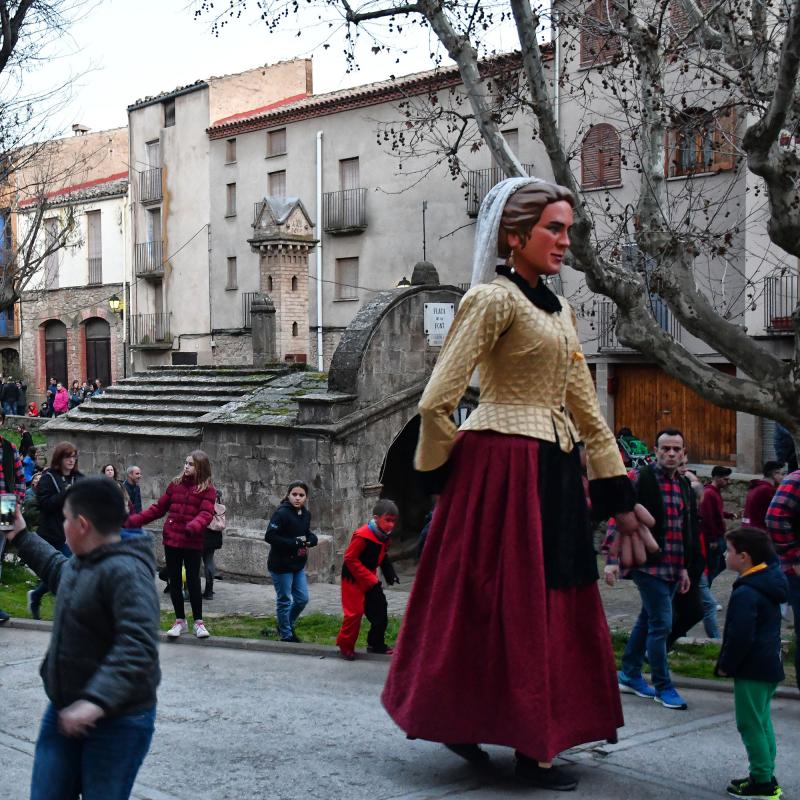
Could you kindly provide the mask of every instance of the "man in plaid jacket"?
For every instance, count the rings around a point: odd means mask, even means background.
[[[793,611],[796,638],[800,617],[800,469],[787,475],[780,484],[769,506],[766,517],[766,526],[780,560],[781,569],[785,573],[789,588],[789,602]],[[795,664],[798,684],[800,688],[800,652],[796,647]]]

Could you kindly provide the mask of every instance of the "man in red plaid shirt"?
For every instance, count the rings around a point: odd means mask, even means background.
[[[766,517],[766,526],[780,560],[781,567],[786,576],[789,588],[789,602],[793,611],[796,640],[800,617],[800,469],[787,475],[780,484],[769,506]],[[796,644],[795,667],[799,688],[800,686],[800,647]]]
[[[618,680],[620,691],[655,700],[667,708],[683,710],[688,705],[673,686],[667,660],[667,639],[673,625],[673,598],[677,592],[687,594],[691,585],[688,569],[697,551],[698,523],[695,495],[688,480],[678,472],[684,457],[684,441],[682,433],[676,429],[667,429],[658,433],[656,439],[656,464],[642,467],[634,480],[638,502],[645,506],[655,519],[653,534],[661,550],[649,556],[645,565],[627,571],[623,576],[633,579],[641,596],[642,607],[624,651]],[[620,571],[615,558],[609,556],[605,570],[606,582],[613,586]],[[645,654],[649,662],[654,686],[648,685],[641,672]],[[617,532],[609,525],[609,540]]]

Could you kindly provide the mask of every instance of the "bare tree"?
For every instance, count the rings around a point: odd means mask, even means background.
[[[75,213],[62,203],[61,191],[79,178],[101,154],[84,149],[65,157],[58,142],[50,139],[58,133],[52,129],[52,123],[69,101],[73,75],[65,76],[54,85],[42,91],[32,92],[27,88],[27,79],[50,55],[52,46],[66,38],[72,24],[93,5],[93,0],[0,0],[0,214],[3,218],[3,240],[0,244],[0,312],[12,306],[35,277],[64,246],[75,243]]]
[[[387,47],[387,33],[412,24],[435,36],[458,68],[470,108],[425,109],[418,103],[405,106],[414,131],[388,137],[395,151],[419,152],[422,138],[458,173],[458,150],[469,145],[470,127],[509,177],[525,173],[501,132],[503,114],[496,104],[496,89],[481,68],[482,59],[493,56],[487,33],[497,25],[514,25],[525,82],[506,92],[535,117],[537,132],[546,150],[554,179],[582,197],[572,233],[572,266],[583,273],[589,290],[614,300],[617,336],[717,405],[776,419],[787,426],[800,446],[800,307],[793,312],[794,356],[786,361],[751,336],[742,324],[744,307],[757,301],[763,285],[745,269],[744,233],[763,223],[750,210],[731,217],[731,209],[746,192],[765,197],[766,234],[775,246],[763,258],[765,268],[786,272],[788,256],[800,256],[800,162],[794,148],[781,143],[800,129],[800,97],[797,91],[800,60],[800,0],[600,0],[563,0],[545,21],[527,0],[502,2],[427,0],[406,3],[329,1],[317,4],[346,30],[346,58],[352,63],[359,35],[371,36],[377,49]],[[577,126],[572,142],[565,142],[557,120],[556,90],[567,94],[571,103],[602,104],[610,117],[624,124],[626,144],[620,156],[638,184],[633,204],[620,207],[612,191],[584,194],[575,169],[586,127]],[[737,377],[721,373],[682,346],[653,314],[653,296],[667,306],[684,328],[739,368]],[[664,165],[675,164],[699,174],[724,149],[730,158],[728,182],[683,181],[677,190]],[[288,24],[297,12],[297,4],[260,0],[257,7],[270,32]],[[544,23],[556,29],[564,52],[555,78],[537,38]],[[247,8],[247,0],[231,0],[222,13],[206,1],[197,3],[197,15],[213,15],[216,31]],[[581,48],[594,49],[595,60],[584,70],[567,70]],[[732,297],[716,273],[737,272]],[[433,137],[427,122],[436,114],[442,121]],[[629,258],[619,242],[631,243],[636,255]]]

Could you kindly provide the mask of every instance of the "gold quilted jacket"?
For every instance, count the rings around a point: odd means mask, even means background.
[[[512,281],[500,275],[493,282],[473,287],[463,298],[419,405],[422,429],[414,463],[419,470],[431,471],[447,461],[458,430],[451,416],[466,389],[475,367],[480,369],[480,403],[459,430],[490,430],[502,433],[528,436],[557,443],[568,453],[578,440],[586,443],[589,478],[607,478],[626,474],[614,437],[599,410],[595,388],[577,337],[574,315],[566,301],[561,297],[562,311],[550,314],[534,305]],[[577,423],[577,431],[567,411]]]

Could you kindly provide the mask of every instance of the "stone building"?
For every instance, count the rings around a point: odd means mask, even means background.
[[[82,126],[76,126],[76,136],[47,143],[33,153],[25,168],[15,175],[17,187],[12,217],[14,244],[17,253],[30,252],[37,267],[20,299],[18,318],[20,369],[28,383],[28,398],[41,401],[50,376],[64,383],[99,379],[106,386],[125,374],[125,342],[124,303],[127,283],[126,274],[128,230],[127,129],[117,129],[90,133]],[[57,250],[49,247],[54,240],[61,243]]]
[[[238,255],[219,246],[219,231],[246,214],[242,197],[237,197],[236,185],[216,185],[211,174],[207,127],[232,119],[252,107],[268,108],[301,98],[312,92],[310,61],[299,59],[207,79],[138,101],[128,107],[130,139],[131,222],[134,276],[130,300],[132,368],[140,370],[154,364],[210,364],[214,359],[210,262],[213,257],[221,257],[225,269],[235,276]],[[241,265],[252,264],[257,289],[258,259],[247,243],[252,227],[240,240],[249,257]],[[211,203],[220,193],[226,206],[222,217],[211,216]],[[220,361],[228,361],[230,353],[226,352]],[[267,194],[262,186],[258,200]]]

